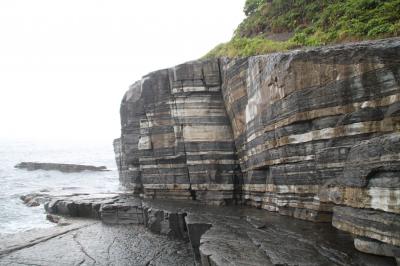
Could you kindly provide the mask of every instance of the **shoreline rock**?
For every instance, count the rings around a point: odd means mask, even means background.
[[[48,171],[55,170],[66,173],[77,173],[85,171],[101,171],[99,172],[110,171],[105,167],[107,166],[99,166],[85,165],[73,164],[51,163],[29,162],[22,162],[14,166],[15,168],[24,169],[30,171],[40,170],[44,170]]]
[[[300,220],[290,217],[264,211],[247,206],[207,206],[199,202],[187,202],[179,200],[153,200],[137,198],[130,195],[122,194],[116,197],[103,197],[93,196],[89,198],[72,196],[68,197],[51,199],[46,206],[46,210],[57,217],[87,217],[101,220],[103,224],[111,226],[128,225],[133,226],[142,225],[154,234],[167,236],[171,239],[179,239],[189,244],[198,263],[202,265],[225,265],[229,263],[237,264],[249,262],[253,265],[380,265],[397,265],[393,258],[365,254],[354,249],[352,235],[345,232],[338,231],[330,225],[325,223],[319,224]],[[93,209],[98,211],[93,216]]]
[[[127,225],[118,225],[108,226],[95,220],[81,219],[67,219],[71,223],[65,226],[55,226],[51,228],[32,230],[16,234],[0,236],[0,266],[29,265],[39,265],[43,266],[62,265],[176,265],[194,265],[193,257],[190,249],[186,242],[160,235],[153,234],[141,226]]]

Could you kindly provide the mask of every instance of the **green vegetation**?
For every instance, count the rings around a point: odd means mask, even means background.
[[[244,11],[247,17],[237,28],[233,37],[230,41],[219,45],[209,52],[205,57],[229,56],[229,57],[254,55],[286,50],[306,46],[317,46],[335,43],[400,36],[400,0],[322,0],[318,1],[310,0],[246,0]]]
[[[288,50],[296,47],[296,44],[289,41],[285,42],[279,42],[266,39],[262,37],[256,36],[257,37],[249,38],[245,37],[241,38],[233,38],[230,42],[218,45],[212,50],[207,54],[207,57],[215,57],[222,56],[235,57],[250,56],[256,54],[263,54],[275,52]]]

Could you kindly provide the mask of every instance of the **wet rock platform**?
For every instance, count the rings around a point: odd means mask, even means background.
[[[193,265],[192,251],[186,242],[151,233],[142,226],[128,225],[117,225],[109,226],[95,220],[74,220],[69,226],[59,226],[43,230],[35,230],[13,235],[0,236],[0,265],[8,265],[12,266],[21,265],[32,265],[51,266],[58,265],[62,266],[79,265]]]
[[[166,227],[173,232],[179,231],[179,223],[169,217],[184,216],[185,227],[198,262],[202,265],[396,265],[396,261],[392,258],[371,255],[360,252],[355,249],[353,243],[353,237],[349,234],[338,230],[326,223],[315,223],[304,221],[257,209],[244,206],[233,206],[217,207],[198,204],[162,200],[164,201],[143,201],[143,207],[153,213],[163,212],[163,215],[158,214],[159,219],[153,219],[153,223]]]
[[[365,254],[355,249],[353,235],[336,229],[327,223],[315,223],[301,220],[245,206],[209,206],[193,201],[189,202],[173,200],[144,200],[125,195],[115,196],[110,195],[101,199],[95,197],[82,204],[82,199],[75,201],[69,198],[53,200],[46,204],[46,209],[55,215],[83,216],[100,219],[103,223],[95,223],[89,226],[95,233],[85,233],[89,229],[82,229],[83,234],[87,235],[87,245],[107,246],[114,240],[107,236],[107,232],[124,241],[140,241],[133,239],[145,237],[149,234],[154,238],[161,237],[159,241],[171,241],[170,246],[161,247],[166,252],[177,252],[176,245],[183,247],[185,242],[189,251],[185,251],[186,260],[181,255],[169,257],[163,261],[159,261],[154,265],[234,265],[397,265],[394,258]],[[132,249],[139,253],[149,252],[149,247],[138,245],[129,245],[121,256],[128,261],[136,259],[131,257]],[[0,259],[0,263],[11,258],[18,258],[19,251]],[[99,205],[98,212],[95,216],[90,210]],[[130,265],[151,265],[138,263]],[[114,265],[125,265],[118,263]]]

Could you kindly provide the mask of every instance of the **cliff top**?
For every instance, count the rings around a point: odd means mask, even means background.
[[[219,44],[204,57],[209,58],[225,56],[232,57],[255,55],[288,50],[309,46],[318,46],[355,41],[368,40],[400,36],[400,0],[324,0],[320,1],[304,0],[245,0],[244,12],[247,16],[237,28],[230,42]]]

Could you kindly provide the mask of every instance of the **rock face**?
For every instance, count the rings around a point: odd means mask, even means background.
[[[151,73],[132,85],[122,100],[121,109],[122,135],[114,144],[122,183],[148,198],[173,198],[202,201],[211,204],[242,203],[302,219],[318,222],[332,222],[334,226],[357,236],[355,243],[358,249],[376,254],[398,256],[399,239],[400,201],[400,38],[302,50],[245,58],[196,61]]]
[[[146,197],[190,199],[196,199],[213,203],[219,203],[230,202],[234,200],[236,185],[239,181],[241,174],[237,161],[231,126],[225,109],[221,91],[221,78],[220,65],[218,60],[191,62],[171,68],[150,73],[141,80],[132,85],[124,97],[121,106],[121,114],[122,134],[120,139],[114,142],[122,183],[126,185],[137,192],[143,192]]]
[[[16,165],[15,164],[15,168],[25,169],[29,171],[40,170],[55,170],[68,173],[73,173],[87,171],[108,171],[106,167],[104,166],[79,165],[75,164],[71,164],[49,163],[27,162],[22,162]]]

